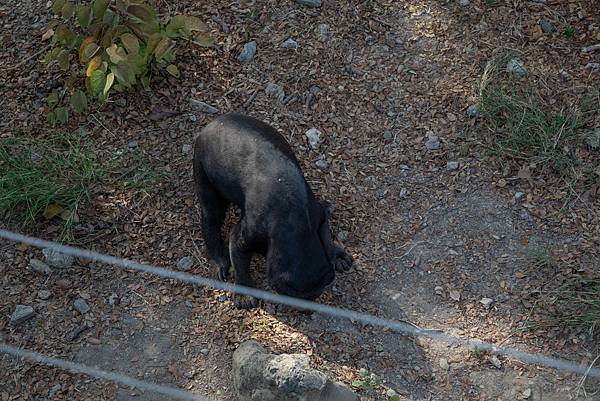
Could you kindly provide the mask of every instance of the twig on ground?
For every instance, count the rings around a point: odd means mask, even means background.
[[[50,45],[47,45],[47,46],[43,48],[31,55],[27,57],[20,62],[13,66],[3,69],[6,71],[11,71],[19,68],[29,61],[30,60],[38,56],[42,53],[46,51],[50,48]]]

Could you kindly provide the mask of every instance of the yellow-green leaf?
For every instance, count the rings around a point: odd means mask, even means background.
[[[167,36],[172,37],[172,38],[178,36],[181,29],[185,28],[185,17],[182,15],[175,15],[175,16],[171,18],[165,29]]]
[[[156,59],[160,61],[169,51],[174,45],[174,43],[171,39],[167,38],[162,38],[160,42],[157,45],[154,51],[154,52]]]
[[[108,93],[114,82],[115,76],[112,72],[107,75],[105,84],[103,90],[103,94],[105,97]]]
[[[102,63],[102,57],[99,55],[95,55],[90,61],[86,70],[86,77],[90,77],[94,71],[100,67]]]
[[[60,214],[64,209],[61,205],[54,203],[48,205],[47,206],[44,212],[44,216],[46,220],[49,220],[56,216]]]
[[[193,31],[207,32],[208,28],[204,22],[200,18],[193,16],[185,16],[185,20],[184,25],[188,30]]]
[[[151,22],[156,20],[156,11],[151,7],[145,4],[132,4],[127,7],[127,13],[131,16],[137,19],[142,22]]]
[[[113,72],[115,76],[120,84],[126,87],[131,87],[135,82],[135,75],[133,69],[126,63],[119,64],[110,66],[111,72]]]
[[[139,41],[136,36],[130,33],[125,33],[120,37],[121,41],[129,54],[131,54],[135,55],[139,54]]]
[[[59,101],[58,92],[55,90],[53,90],[48,96],[47,100],[48,104],[51,108],[53,108],[57,105]]]
[[[73,16],[75,9],[74,4],[67,0],[63,6],[61,13],[63,17],[63,18],[68,19]]]
[[[55,112],[56,119],[61,123],[65,124],[68,120],[68,112],[66,108],[64,107],[58,107],[60,108],[56,108],[54,112]]]
[[[57,58],[59,66],[63,71],[65,71],[69,69],[69,52],[66,50],[62,50],[59,54]]]
[[[100,70],[96,69],[90,77],[89,86],[90,91],[94,96],[98,96],[103,90],[105,86],[105,82],[106,78],[105,74]]]
[[[87,45],[91,44],[89,43],[94,43],[95,38],[90,36],[85,38],[80,45],[79,50],[79,59],[82,64],[86,61],[84,57],[84,51]]]
[[[91,59],[92,58],[99,52],[100,48],[97,44],[92,42],[86,45],[83,52],[83,61],[85,62]]]
[[[194,42],[199,45],[206,47],[211,47],[214,45],[215,41],[213,36],[208,33],[202,32],[198,32],[194,37]]]
[[[126,54],[124,49],[120,47],[115,44],[114,44],[107,48],[106,51],[109,56],[112,63],[117,64],[127,59],[127,54]]]
[[[79,4],[78,6],[77,4],[77,15],[78,21],[80,26],[85,29],[86,28],[90,25],[91,19],[91,7],[88,5]]]
[[[180,77],[180,73],[176,65],[172,64],[171,64],[166,67],[167,72],[173,76],[173,77],[178,78]]]
[[[106,11],[108,6],[109,0],[95,0],[93,3],[92,8],[94,17],[98,19],[98,20],[102,20]]]
[[[65,0],[54,0],[52,6],[52,10],[54,14],[60,14],[64,6],[65,2]]]
[[[72,107],[75,112],[80,113],[81,113],[87,110],[88,105],[87,101],[87,97],[85,95],[82,91],[78,90],[71,96],[70,101]]]

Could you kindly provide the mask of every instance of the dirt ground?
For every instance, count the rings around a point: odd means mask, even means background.
[[[192,191],[190,146],[195,133],[213,118],[192,108],[190,98],[206,102],[224,112],[241,111],[270,123],[286,136],[294,149],[316,194],[334,204],[334,231],[355,259],[353,270],[340,276],[320,302],[412,322],[418,326],[572,360],[587,367],[599,353],[598,343],[586,332],[536,325],[539,313],[535,291],[572,271],[600,272],[600,210],[598,200],[585,202],[562,181],[534,170],[532,180],[518,179],[519,164],[490,157],[465,109],[476,102],[476,86],[487,62],[504,49],[516,51],[529,69],[544,73],[557,96],[573,88],[599,84],[600,51],[581,53],[581,48],[598,42],[592,37],[600,30],[600,12],[593,1],[471,1],[467,6],[455,1],[323,1],[322,8],[303,7],[291,1],[186,2],[156,2],[162,10],[204,16],[218,42],[215,50],[185,45],[178,50],[182,77],[156,83],[152,92],[123,94],[68,127],[89,138],[100,161],[119,158],[127,167],[102,179],[74,229],[82,247],[172,269],[184,255],[195,258],[191,273],[217,278],[208,265],[201,236],[199,211]],[[377,375],[404,400],[600,400],[598,381],[524,364],[426,340],[410,338],[368,326],[268,305],[251,311],[236,311],[228,294],[82,261],[46,276],[28,268],[30,258],[44,259],[40,251],[0,240],[0,340],[49,355],[121,372],[141,379],[175,385],[215,400],[233,400],[230,373],[231,354],[242,340],[255,339],[274,352],[305,352],[329,377],[351,384],[362,367]],[[48,91],[61,75],[39,62],[46,44],[40,39],[51,16],[45,1],[3,1],[0,5],[2,40],[0,47],[0,136],[44,137],[49,131],[43,112]],[[0,400],[164,400],[154,395],[0,355]],[[16,304],[33,305],[36,317],[15,328],[8,322]],[[540,18],[575,28],[575,36],[540,33]],[[240,64],[235,58],[248,37],[257,41],[258,51],[252,63]],[[531,262],[531,253],[546,246],[560,263],[544,268]],[[60,222],[53,220],[30,229],[29,234],[55,240]],[[313,150],[304,134],[311,127],[322,131],[322,143]],[[92,309],[84,315],[72,308],[75,298],[84,298]],[[264,92],[269,82],[282,86],[283,101]],[[440,147],[430,151],[424,144],[432,133],[439,137]],[[146,178],[133,188],[122,183],[138,173]],[[297,50],[280,47],[291,36],[298,44]],[[48,301],[37,298],[40,289],[52,292]],[[458,162],[458,169],[447,169],[448,162]],[[385,388],[372,399],[384,400]],[[489,309],[480,301],[489,297]]]

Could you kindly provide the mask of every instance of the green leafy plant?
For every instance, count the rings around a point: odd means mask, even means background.
[[[44,58],[46,63],[57,63],[60,69],[71,74],[66,81],[68,87],[63,92],[53,91],[48,97],[48,121],[53,124],[67,122],[70,110],[76,113],[84,113],[88,107],[88,99],[105,102],[113,90],[119,92],[135,87],[149,88],[152,81],[158,74],[165,73],[177,78],[181,75],[175,63],[176,56],[175,49],[177,39],[184,38],[202,46],[213,46],[213,39],[204,23],[199,17],[184,15],[175,15],[162,22],[156,9],[142,1],[126,0],[94,0],[75,3],[70,0],[53,0],[51,9],[58,17],[50,22],[46,37],[51,38],[51,49]],[[84,77],[85,91],[77,85],[82,82]]]
[[[382,386],[383,381],[374,374],[365,369],[360,369],[359,371],[360,379],[356,380],[351,383],[353,387],[359,389],[362,395],[366,396],[370,396],[374,395],[377,389]]]

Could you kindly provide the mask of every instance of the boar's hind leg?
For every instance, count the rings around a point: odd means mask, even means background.
[[[219,279],[226,281],[231,264],[226,245],[223,238],[222,229],[229,204],[210,182],[203,169],[199,163],[194,163],[194,178],[197,195],[201,204],[203,236],[204,238],[211,264],[216,266],[219,271]]]
[[[250,266],[252,254],[248,240],[244,235],[242,227],[243,221],[234,226],[231,232],[229,246],[230,257],[235,271],[235,284],[241,285],[249,287],[255,287],[250,274]],[[235,304],[238,309],[250,309],[258,306],[258,300],[251,296],[238,294],[234,294],[234,300]]]

